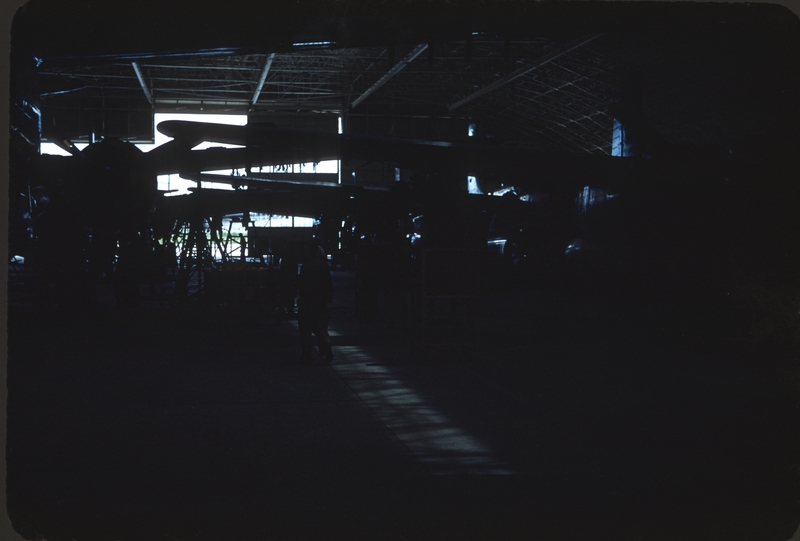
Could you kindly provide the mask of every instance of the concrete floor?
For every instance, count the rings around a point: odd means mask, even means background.
[[[15,529],[29,540],[191,540],[458,539],[699,539],[786,540],[800,524],[797,487],[797,400],[786,378],[762,364],[734,361],[723,356],[638,339],[602,305],[553,299],[526,288],[489,292],[482,298],[477,346],[418,355],[410,329],[378,318],[356,319],[352,274],[337,272],[331,327],[335,363],[300,365],[296,322],[267,319],[244,322],[208,315],[172,320],[159,313],[107,314],[83,320],[55,316],[48,322],[12,315],[9,321],[8,508]]]

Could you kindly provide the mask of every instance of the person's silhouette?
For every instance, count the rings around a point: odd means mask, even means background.
[[[316,336],[320,355],[325,363],[331,363],[333,358],[330,337],[327,330],[329,321],[328,303],[332,302],[332,280],[324,249],[319,246],[312,245],[301,267],[298,284],[298,323],[301,341],[302,353],[301,362],[312,363],[312,334]]]

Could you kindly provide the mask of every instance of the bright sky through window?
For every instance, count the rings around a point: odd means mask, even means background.
[[[154,144],[138,144],[139,149],[147,152],[173,139],[160,133],[157,129],[158,123],[169,120],[176,120],[236,125],[247,125],[247,115],[193,114],[173,114],[157,113],[154,115],[155,131]],[[158,189],[171,191],[171,195],[181,195],[189,193],[189,187],[196,187],[196,182],[184,179],[175,173],[171,175],[158,175]],[[212,147],[236,148],[241,146],[217,143],[204,142],[196,146],[192,150],[200,150]],[[216,183],[200,183],[203,188],[232,190],[232,187]],[[208,171],[206,173],[231,174],[232,170]],[[244,168],[235,172],[239,175],[244,175]]]
[[[155,113],[154,118],[155,127],[161,122],[169,120],[177,120],[235,125],[247,125],[247,115],[195,114],[173,113]],[[196,182],[182,178],[176,174],[171,175],[159,175],[158,180],[158,189],[170,192],[171,196],[189,194],[188,188],[196,187]],[[337,160],[330,160],[314,164],[297,164],[287,166],[290,171],[308,173],[336,173],[340,170]],[[153,144],[136,144],[142,151],[147,152],[171,140],[168,136],[162,134],[156,129]],[[40,148],[41,154],[70,155],[53,143],[42,143]],[[233,145],[210,142],[204,142],[193,148],[199,150],[211,147],[235,148],[239,145]],[[235,170],[203,171],[206,173],[245,176],[245,168]],[[202,187],[212,189],[220,189],[233,190],[230,186],[217,183],[203,183]],[[86,147],[87,143],[79,143],[75,145],[80,151]],[[273,172],[273,168],[254,169],[265,172]]]

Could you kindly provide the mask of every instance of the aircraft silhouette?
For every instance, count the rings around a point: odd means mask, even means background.
[[[689,194],[710,193],[737,180],[737,174],[760,162],[745,154],[723,155],[704,152],[683,152],[667,146],[654,130],[619,106],[610,110],[639,132],[649,149],[661,150],[648,156],[629,157],[544,153],[491,138],[465,138],[454,140],[409,139],[301,131],[260,124],[237,126],[185,121],[162,121],[156,128],[173,140],[145,154],[128,142],[103,140],[80,151],[52,129],[49,133],[71,156],[40,156],[12,179],[21,226],[11,229],[24,232],[12,237],[11,253],[43,266],[49,276],[84,276],[88,284],[114,279],[120,268],[138,268],[164,246],[170,246],[181,231],[195,239],[194,255],[181,265],[187,272],[206,256],[196,252],[210,249],[200,237],[221,238],[221,217],[242,212],[326,218],[329,230],[346,221],[374,231],[390,220],[409,220],[410,216],[442,214],[467,208],[468,222],[478,220],[485,231],[494,218],[533,211],[533,206],[521,204],[518,198],[501,198],[484,195],[466,195],[465,177],[476,176],[489,193],[502,185],[515,187],[517,195],[535,193],[562,200],[562,212],[571,212],[576,197],[588,186],[623,198],[594,198],[593,206],[614,206],[610,213],[628,221],[645,220],[636,209],[663,196],[665,192]],[[414,182],[385,187],[281,181],[246,176],[208,175],[206,171],[274,166],[326,160],[385,162],[416,173]],[[175,173],[199,183],[189,196],[167,197],[157,189],[156,176]],[[192,150],[201,142],[232,144],[244,147]],[[612,233],[602,231],[605,226],[589,222],[588,230],[612,237],[625,227],[617,226]],[[201,189],[201,183],[222,183],[236,188],[232,191]],[[504,233],[483,231],[483,237]]]

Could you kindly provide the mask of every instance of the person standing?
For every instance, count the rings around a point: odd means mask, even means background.
[[[331,363],[333,358],[330,337],[328,333],[329,313],[328,304],[332,302],[332,280],[324,249],[320,246],[312,245],[301,267],[298,283],[298,322],[302,351],[301,362],[308,363],[312,362],[312,334],[316,336],[320,356],[326,364]]]

